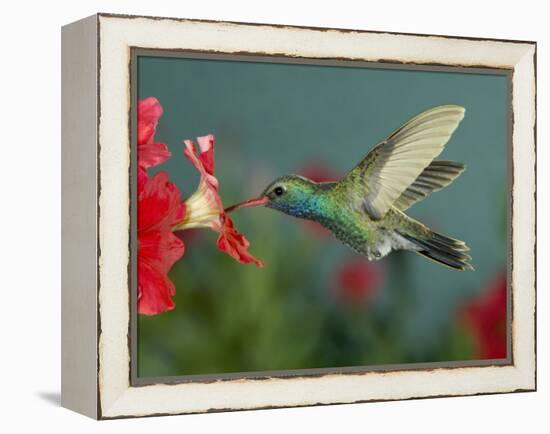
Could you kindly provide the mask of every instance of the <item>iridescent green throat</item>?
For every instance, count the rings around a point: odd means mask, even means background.
[[[334,205],[331,193],[332,189],[336,183],[316,183],[302,178],[298,182],[294,181],[286,182],[287,190],[284,195],[271,201],[267,206],[292,216],[321,222],[332,219],[335,206]]]

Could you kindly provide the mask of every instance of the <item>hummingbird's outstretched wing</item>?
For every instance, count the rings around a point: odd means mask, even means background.
[[[445,105],[433,108],[422,113],[411,119],[391,134],[387,139],[375,146],[357,166],[342,180],[342,184],[346,186],[348,194],[355,206],[367,212],[372,219],[381,219],[396,201],[419,176],[435,157],[439,155],[464,116],[465,108],[454,105]]]

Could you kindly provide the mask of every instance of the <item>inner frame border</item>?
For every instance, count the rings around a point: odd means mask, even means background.
[[[130,208],[129,248],[130,256],[128,279],[130,311],[128,337],[128,345],[130,354],[129,385],[135,387],[162,384],[170,385],[190,383],[210,383],[215,381],[284,379],[321,377],[330,374],[340,374],[356,375],[372,372],[427,371],[442,368],[448,369],[470,367],[505,366],[513,365],[513,282],[512,278],[513,258],[513,157],[513,131],[514,123],[512,97],[513,69],[501,67],[455,66],[431,63],[410,63],[391,61],[380,61],[374,62],[347,58],[327,59],[248,52],[230,53],[209,50],[167,49],[147,48],[131,46],[129,67],[130,87],[129,129],[130,137],[130,165],[129,170]],[[502,359],[490,359],[375,365],[284,370],[182,375],[150,377],[141,377],[137,376],[138,334],[137,291],[137,111],[138,57],[157,57],[268,63],[309,65],[354,68],[421,71],[474,74],[501,75],[507,77],[507,104],[508,108],[507,137],[507,258],[506,274],[507,278],[507,316],[506,320],[507,338],[507,357]]]

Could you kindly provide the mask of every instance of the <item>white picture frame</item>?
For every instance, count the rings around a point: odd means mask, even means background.
[[[63,241],[62,246],[62,405],[96,419],[359,402],[526,391],[536,390],[536,351],[535,330],[536,294],[536,43],[527,41],[514,41],[252,24],[98,14],[63,27],[62,36]],[[133,48],[172,50],[233,55],[280,56],[296,59],[339,60],[425,67],[494,68],[509,70],[512,84],[511,179],[511,238],[510,275],[512,291],[511,360],[506,365],[463,366],[356,372],[325,372],[321,374],[263,378],[233,378],[133,385],[131,369],[131,316],[130,258],[131,194],[129,170],[131,166],[131,57]]]

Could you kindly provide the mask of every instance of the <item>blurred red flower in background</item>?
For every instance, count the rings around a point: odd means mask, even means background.
[[[171,157],[171,153],[166,145],[162,143],[155,143],[154,138],[158,122],[163,113],[163,109],[158,100],[152,96],[138,101],[137,119],[138,171],[138,182],[142,187],[147,178],[146,173],[146,169],[160,164]]]
[[[379,263],[370,262],[363,258],[358,257],[356,258],[348,258],[337,268],[336,273],[335,291],[338,297],[347,302],[354,304],[360,303],[363,304],[372,300],[383,283],[384,279],[384,273]]]
[[[210,135],[196,138],[200,149],[199,153],[192,140],[185,140],[184,155],[189,159],[199,172],[201,177],[198,189],[186,202],[186,216],[173,230],[181,230],[200,227],[207,227],[219,233],[217,247],[241,263],[253,263],[259,267],[263,267],[263,262],[253,257],[248,251],[249,243],[247,239],[235,229],[233,222],[229,216],[225,213],[218,190],[218,181],[214,174],[215,170],[214,155],[214,135]]]
[[[185,204],[181,200],[181,194],[175,185],[168,180],[168,173],[160,172],[147,180],[138,193],[138,215],[137,219],[138,245],[138,312],[147,315],[157,314],[174,308],[172,297],[175,293],[174,285],[167,275],[173,264],[184,255],[184,243],[172,233],[172,226],[183,219],[185,215]]]
[[[298,170],[298,174],[308,178],[316,182],[330,182],[339,180],[340,176],[330,167],[325,163],[319,160],[309,162],[304,165]]]
[[[506,327],[507,303],[507,283],[506,274],[502,272],[490,282],[481,295],[462,308],[460,315],[461,320],[466,326],[475,341],[477,356],[482,359],[497,359],[506,357],[507,340]]]

